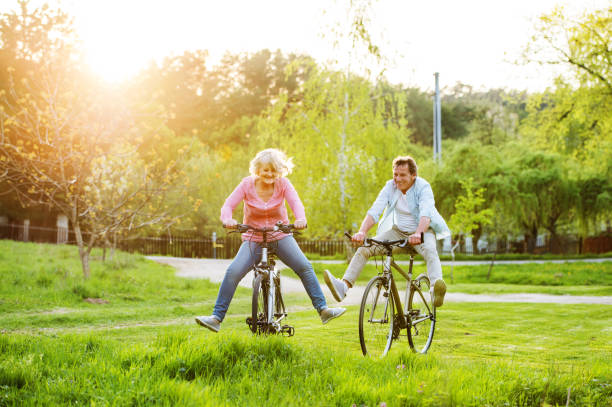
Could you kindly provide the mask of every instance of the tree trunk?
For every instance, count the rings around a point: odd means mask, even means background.
[[[82,265],[83,274],[85,279],[88,279],[90,275],[89,254],[89,251],[85,248],[79,223],[74,221],[73,220],[73,225],[79,253],[80,258]]]
[[[538,231],[536,226],[532,225],[533,226],[529,227],[528,231],[525,235],[526,248],[528,253],[533,254],[535,251],[537,240]]]
[[[115,251],[117,246],[117,233],[113,233],[112,243],[111,243],[109,260],[112,261],[114,258]]]
[[[473,241],[473,249],[475,254],[480,254],[480,252],[478,248],[478,243],[481,237],[482,237],[483,229],[482,227],[479,223],[477,227],[472,231]]]
[[[346,156],[346,143],[347,136],[346,131],[349,119],[349,96],[347,91],[345,91],[344,100],[344,111],[343,124],[341,136],[341,143],[340,150],[338,154],[339,178],[339,186],[341,198],[341,203],[342,223],[345,227],[348,226],[348,221],[346,205],[347,198],[346,173],[347,175]]]

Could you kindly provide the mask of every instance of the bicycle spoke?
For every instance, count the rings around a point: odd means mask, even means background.
[[[408,331],[408,337],[411,348],[416,352],[421,353],[426,353],[430,346],[433,339],[435,324],[435,308],[432,303],[430,293],[430,286],[429,279],[424,275],[420,275],[410,289],[408,308],[408,314],[410,321],[410,328]]]
[[[384,285],[384,280],[380,277],[375,277],[369,283],[363,295],[360,311],[359,329],[360,339],[363,355],[367,354],[373,356],[384,356],[388,351],[391,345],[392,340],[394,317],[394,305],[392,297]]]

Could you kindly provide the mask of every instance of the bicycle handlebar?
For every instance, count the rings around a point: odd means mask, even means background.
[[[408,239],[403,239],[392,241],[381,241],[371,238],[365,238],[363,246],[366,247],[372,246],[374,244],[381,245],[387,247],[391,247],[395,246],[400,247],[405,247],[408,245],[414,246],[410,244]],[[421,232],[421,244],[424,243],[424,234],[425,233]],[[352,240],[352,236],[347,232],[345,232],[345,236]]]
[[[228,227],[223,225],[224,228],[232,229],[236,229],[236,233],[244,233],[248,231],[259,232],[263,233],[266,232],[273,232],[280,231],[284,233],[294,233],[297,229],[294,224],[283,224],[279,221],[276,225],[271,228],[258,228],[247,224],[243,224],[239,223],[234,226],[236,227]]]

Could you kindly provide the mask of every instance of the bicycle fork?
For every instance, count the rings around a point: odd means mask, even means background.
[[[277,292],[280,296],[280,270],[276,270],[274,259],[269,263],[268,254],[268,249],[264,247],[262,250],[262,263],[271,266],[268,270],[267,274],[267,278],[269,286],[267,298],[267,310],[266,321],[270,331],[288,336],[294,336],[294,327],[287,325],[281,325],[280,322],[286,317],[286,313],[276,313],[277,309],[281,311],[283,307],[277,307],[277,301],[282,301],[282,298],[277,298]]]

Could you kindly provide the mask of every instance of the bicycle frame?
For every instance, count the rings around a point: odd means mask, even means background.
[[[258,229],[248,225],[238,224],[238,231],[243,231],[251,230],[262,233],[263,239],[261,245],[261,258],[259,262],[253,266],[254,274],[253,285],[254,289],[253,293],[252,316],[247,319],[247,323],[251,328],[254,333],[280,333],[289,336],[294,336],[294,327],[287,325],[281,325],[281,321],[287,317],[287,313],[285,308],[280,289],[280,270],[276,270],[275,253],[268,246],[267,234],[270,232],[281,231],[285,232],[292,231],[293,225],[287,225],[277,224],[273,229]],[[257,299],[260,292],[265,296],[265,298]],[[258,304],[266,305],[260,309]],[[258,312],[263,308],[265,313]]]
[[[399,272],[407,281],[406,297],[410,291],[408,289],[412,283],[412,272],[414,255],[410,253],[410,259],[409,270],[407,274],[394,260],[393,257],[390,253],[387,253],[384,261],[383,262],[383,277],[390,282],[390,290],[393,296],[394,302],[404,311],[397,314],[400,329],[405,329],[408,325],[405,315],[408,311],[407,309],[408,305],[408,298],[405,298],[404,302],[402,303],[391,269],[392,267]]]
[[[359,328],[360,341],[364,355],[372,352],[386,354],[391,346],[392,341],[398,339],[401,330],[406,329],[410,346],[415,352],[425,353],[431,344],[436,320],[435,308],[423,293],[422,281],[426,281],[429,288],[429,280],[425,274],[413,278],[414,257],[417,253],[414,247],[408,246],[408,239],[392,241],[378,241],[374,239],[366,239],[364,244],[368,246],[377,245],[384,250],[378,254],[383,254],[382,271],[370,280],[363,295],[360,311]],[[406,248],[410,257],[409,267],[407,272],[393,260],[393,247]],[[407,280],[407,284],[403,304],[394,275],[394,270]],[[389,330],[385,337],[377,327],[380,323],[381,327],[389,324]],[[426,342],[422,347],[420,338],[425,338]],[[365,328],[372,325],[372,330]]]

